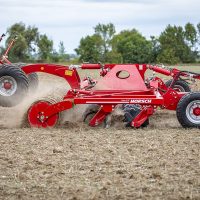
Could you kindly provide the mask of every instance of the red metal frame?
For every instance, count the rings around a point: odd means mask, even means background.
[[[175,110],[179,101],[185,93],[176,91],[171,88],[166,86],[160,78],[155,77],[147,83],[145,85],[145,71],[148,69],[161,73],[168,76],[172,76],[175,81],[182,72],[178,70],[168,70],[155,66],[145,64],[141,65],[137,64],[128,64],[124,65],[114,64],[106,64],[104,67],[100,64],[84,64],[78,67],[82,69],[100,69],[100,75],[103,76],[96,84],[88,89],[87,85],[90,85],[89,78],[86,86],[82,87],[82,81],[81,81],[75,66],[68,66],[49,64],[33,64],[22,67],[25,73],[42,72],[52,74],[63,78],[68,82],[71,87],[63,99],[63,101],[48,106],[42,109],[42,118],[47,120],[59,112],[69,109],[78,104],[96,104],[100,105],[99,110],[91,120],[89,124],[95,126],[101,123],[106,117],[109,114],[113,111],[118,104],[140,104],[142,107],[141,113],[132,121],[132,126],[137,127],[141,126],[147,118],[154,113],[157,107],[159,107],[171,110]],[[117,73],[124,70],[131,75],[126,79],[117,77]],[[187,75],[184,71],[183,76]],[[87,78],[83,80],[87,82]]]
[[[3,63],[11,64],[11,63],[8,59],[8,54],[11,49],[16,41],[16,37],[14,37],[9,43],[7,47],[7,48],[4,53],[1,57],[0,62],[0,64],[5,64]],[[5,35],[6,34],[1,34],[3,35],[0,37],[0,43],[2,39]]]

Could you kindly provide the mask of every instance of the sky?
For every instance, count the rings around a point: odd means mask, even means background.
[[[175,25],[180,25],[184,26],[188,21],[196,25],[196,24],[200,22],[200,0],[120,0],[42,0],[0,0],[0,34],[6,32],[7,28],[13,24],[18,22],[22,22],[28,25],[39,27],[39,33],[46,34],[54,41],[54,48],[58,50],[58,45],[60,41],[64,41],[65,48],[67,53],[74,53],[74,49],[78,47],[81,38],[94,33],[94,27],[99,23],[114,23],[117,33],[125,29],[131,29],[135,28],[143,35],[148,38],[152,35],[157,36],[163,31],[168,24]]]

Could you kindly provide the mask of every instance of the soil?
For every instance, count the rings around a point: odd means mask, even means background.
[[[67,89],[65,82],[51,76],[40,76],[40,83],[38,91],[34,95],[32,94],[23,102],[19,106],[12,108],[0,108],[1,119],[0,120],[0,199],[103,199],[200,199],[200,129],[183,129],[177,121],[175,112],[159,110],[150,120],[150,126],[143,129],[137,129],[125,128],[119,117],[113,117],[112,124],[109,129],[98,127],[92,128],[81,122],[81,116],[85,107],[79,107],[65,114],[61,124],[57,128],[47,129],[20,128],[23,115],[31,103],[39,97],[49,93],[52,87],[54,91],[64,87]]]

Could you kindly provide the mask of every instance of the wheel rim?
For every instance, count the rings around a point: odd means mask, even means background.
[[[43,113],[51,103],[46,101],[38,101],[31,106],[28,111],[28,121],[31,127],[43,128],[54,127],[56,125],[59,118],[59,114],[56,114],[52,116],[45,120]]]
[[[179,85],[174,85],[173,89],[178,92],[185,92],[185,91],[184,87],[183,87]]]
[[[196,100],[191,102],[190,102],[187,107],[186,110],[186,115],[189,121],[195,124],[198,124],[199,126],[200,122],[200,100]]]
[[[17,88],[17,83],[15,79],[13,77],[9,76],[2,76],[0,79],[0,94],[3,96],[11,96],[16,92]]]

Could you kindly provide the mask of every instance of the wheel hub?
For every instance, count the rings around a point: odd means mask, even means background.
[[[187,117],[189,120],[191,122],[195,124],[200,124],[200,100],[196,100],[191,102],[190,102],[187,107],[186,109],[186,113]]]
[[[17,83],[15,79],[13,77],[9,76],[2,76],[0,79],[0,95],[5,96],[11,96],[16,92],[17,88]]]
[[[12,85],[10,82],[4,82],[4,88],[7,90],[11,89]]]
[[[193,114],[197,116],[200,116],[200,108],[198,107],[197,107],[193,109]]]
[[[56,124],[59,118],[59,114],[56,114],[50,117],[44,115],[44,111],[51,105],[51,103],[47,101],[39,101],[37,102],[36,102],[29,108],[28,113],[28,121],[31,127],[44,128],[50,127],[54,127]]]

